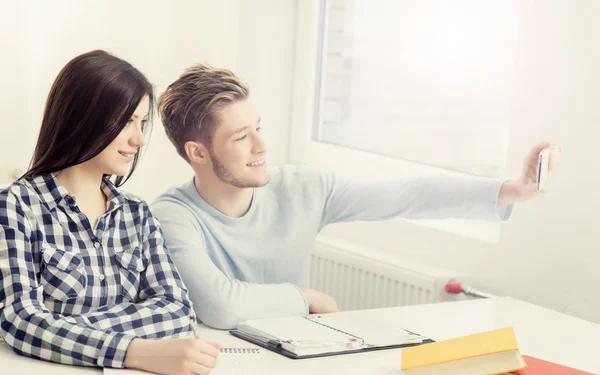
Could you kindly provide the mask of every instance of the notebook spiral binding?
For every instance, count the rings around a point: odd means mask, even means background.
[[[318,324],[325,327],[330,329],[344,334],[348,336],[352,337],[356,339],[362,344],[364,344],[364,339],[362,339],[362,338],[349,333],[335,328],[319,322],[315,319],[313,319],[303,318]]]
[[[231,354],[259,354],[261,349],[257,348],[222,348],[221,350],[220,348],[220,353]]]

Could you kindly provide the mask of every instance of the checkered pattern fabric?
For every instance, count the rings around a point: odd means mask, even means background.
[[[191,307],[186,289],[166,249],[161,230],[145,202],[136,197],[120,193],[110,181],[104,180],[101,188],[107,198],[107,210],[92,229],[87,218],[79,209],[75,200],[51,173],[18,181],[0,192],[0,334],[8,345],[19,354],[55,362],[85,366],[122,367],[129,344],[135,338],[156,338],[185,336],[189,331]]]

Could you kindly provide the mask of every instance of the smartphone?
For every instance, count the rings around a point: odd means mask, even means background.
[[[538,158],[537,171],[536,189],[539,193],[543,189],[546,183],[548,176],[548,171],[550,152],[550,148],[545,148],[540,151]]]

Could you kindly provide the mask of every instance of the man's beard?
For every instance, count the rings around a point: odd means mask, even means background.
[[[212,151],[209,151],[212,162],[213,171],[217,177],[223,182],[238,188],[250,188],[261,187],[265,185],[264,183],[254,182],[256,181],[244,180],[235,178],[229,170],[223,165]]]

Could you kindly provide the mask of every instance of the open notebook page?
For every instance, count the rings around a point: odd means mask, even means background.
[[[257,320],[251,320],[238,324],[238,328],[241,332],[256,336],[282,341],[312,341],[335,342],[346,342],[354,338],[346,334],[315,323],[305,318],[299,317],[286,317],[284,318],[276,318]]]
[[[366,345],[383,346],[399,345],[406,343],[419,342],[425,338],[416,334],[411,333],[399,327],[397,322],[390,324],[374,319],[372,320],[351,315],[339,314],[329,315],[326,314],[322,315],[315,315],[308,318],[312,320],[352,334],[363,339]]]

